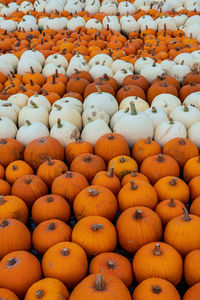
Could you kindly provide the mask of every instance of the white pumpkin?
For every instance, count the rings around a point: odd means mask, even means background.
[[[103,28],[108,28],[114,30],[114,31],[119,32],[121,30],[121,26],[119,22],[117,17],[115,16],[107,16],[105,17],[104,17],[102,22]]]
[[[169,75],[170,69],[173,67],[171,66],[176,66],[175,62],[171,60],[166,60],[168,59],[164,60],[160,63],[160,65],[165,71],[167,75]]]
[[[20,60],[21,60],[25,58],[27,58],[36,59],[41,65],[42,66],[44,65],[45,59],[45,58],[41,52],[36,50],[27,50],[21,55]],[[30,71],[30,68],[29,69]]]
[[[90,70],[89,71],[89,72],[91,75],[93,79],[94,80],[102,76],[102,74],[106,74],[107,76],[111,76],[112,78],[113,74],[111,68],[106,66],[100,65],[96,65],[92,66]]]
[[[119,86],[122,86],[122,84],[126,76],[131,75],[133,75],[133,72],[128,69],[121,69],[115,73],[113,77],[118,83]]]
[[[59,54],[56,53],[56,54],[49,55],[46,60],[45,63],[45,65],[51,63],[55,63],[53,64],[59,65],[63,67],[65,70],[68,66],[68,62],[67,60],[63,55]]]
[[[12,65],[15,71],[16,71],[19,60],[16,56],[16,55],[9,53],[7,53],[0,56],[0,61],[2,61],[2,60],[7,63],[7,62]]]
[[[20,109],[16,104],[6,101],[4,101],[0,103],[0,117],[6,117],[10,119],[16,124],[18,119],[18,116]]]
[[[89,67],[91,68],[96,65],[101,65],[109,67],[112,65],[113,61],[113,59],[108,55],[103,53],[101,54],[95,55],[94,57],[90,59],[89,63]]]
[[[180,82],[184,81],[183,80],[183,77],[189,73],[190,72],[190,68],[186,65],[182,64],[178,65],[175,65],[171,67],[168,73],[171,76],[175,78]]]
[[[42,71],[42,73],[46,78],[56,73],[57,72],[63,75],[65,75],[65,69],[60,65],[58,65],[52,62],[53,63],[49,63],[45,65]]]
[[[11,20],[4,20],[0,22],[0,28],[9,31],[7,32],[12,32],[16,30],[17,28],[17,23],[15,21]]]
[[[45,136],[49,136],[49,131],[47,127],[42,123],[40,122],[33,122],[31,123],[30,121],[26,120],[24,125],[20,127],[18,131],[17,130],[16,140],[17,140],[25,146],[26,146],[32,141],[38,138],[44,137]]]
[[[51,128],[56,124],[58,119],[61,119],[61,121],[66,121],[70,122],[80,130],[82,129],[82,119],[80,113],[71,105],[67,103],[60,103],[60,105],[56,104],[54,104],[51,111],[49,115],[49,125]]]
[[[83,110],[83,106],[80,100],[77,99],[72,97],[65,97],[63,98],[62,98],[54,102],[53,106],[57,105],[55,104],[59,105],[64,106],[62,105],[69,104],[81,114]]]
[[[85,26],[85,20],[83,18],[78,16],[75,16],[73,17],[68,21],[67,26],[68,30],[75,31],[77,27],[81,26]]]
[[[179,98],[171,94],[164,93],[156,96],[153,100],[151,104],[151,107],[157,107],[161,108],[169,115],[173,109],[174,110],[177,107],[181,105],[181,102]]]
[[[151,120],[153,124],[154,128],[155,129],[161,122],[169,120],[168,119],[167,113],[161,108],[157,107],[151,107],[144,111],[149,117]]]
[[[105,124],[109,124],[110,118],[108,114],[104,111],[94,107],[94,108],[92,107],[90,108],[85,109],[82,115],[83,127],[85,127],[91,120],[93,121],[99,119],[103,120],[107,123]]]
[[[111,66],[112,71],[114,74],[118,72],[119,70],[123,69],[128,70],[132,72],[134,71],[134,68],[132,64],[123,60],[119,59],[118,59],[114,61]]]
[[[143,112],[138,112],[136,111],[134,103],[132,101],[131,106],[131,113],[127,115],[122,116],[116,123],[114,127],[114,132],[121,134],[126,140],[129,146],[130,147],[131,147],[140,139],[149,137],[153,138],[154,130],[153,125],[151,119]]]
[[[137,111],[144,111],[149,108],[149,104],[146,101],[139,97],[135,96],[131,96],[124,98],[121,102],[119,108],[120,110],[125,109],[125,110],[130,107],[130,103],[133,102],[135,105]]]
[[[199,109],[200,111],[200,92],[196,92],[192,93],[185,98],[183,103],[185,103],[187,105],[192,105]]]
[[[165,74],[165,70],[163,69],[161,65],[157,64],[155,62],[151,65],[147,65],[143,67],[140,73],[140,75],[144,76],[149,82],[150,83],[155,79],[160,76],[161,76]]]
[[[47,110],[49,113],[51,109],[51,105],[47,98],[45,96],[37,94],[37,91],[35,94],[28,99],[28,105],[29,103],[29,106],[31,101],[35,103],[36,105],[40,106],[44,106]]]
[[[147,65],[152,65],[154,63],[153,59],[152,59],[148,57],[142,57],[140,58],[136,61],[134,65],[135,71],[138,74],[140,74],[143,68]]]
[[[100,6],[100,1],[98,0],[90,0],[88,1],[86,0],[86,4],[85,9],[87,11],[91,14],[95,14],[94,15],[97,13],[98,13]]]
[[[192,142],[196,144],[196,145],[200,150],[200,134],[199,136],[200,128],[200,122],[197,122],[193,124],[188,130],[188,137]]]
[[[30,57],[24,57],[23,59],[21,58],[18,64],[17,71],[17,73],[23,76],[27,73],[31,72],[30,71],[30,68],[32,68],[35,73],[40,73],[42,71],[42,67],[39,61],[34,58]]]
[[[74,124],[68,121],[61,121],[59,118],[57,121],[51,129],[50,132],[50,136],[55,138],[65,147],[72,142],[74,142],[80,136],[80,132],[79,131]]]
[[[98,32],[102,30],[102,28],[103,28],[101,23],[98,19],[92,18],[88,20],[85,26],[85,27],[87,30],[92,29],[96,29]]]
[[[123,1],[119,3],[118,8],[118,13],[121,15],[131,15],[135,10],[135,8],[133,4],[127,1]]]
[[[118,105],[117,101],[114,96],[110,94],[105,92],[101,92],[101,90],[98,91],[100,92],[93,93],[87,96],[84,101],[83,105],[83,109],[90,108],[92,105],[92,107],[96,107],[101,110],[103,109],[110,117],[118,110]]]
[[[193,124],[199,121],[200,121],[200,112],[197,108],[190,105],[188,105],[184,104],[174,109],[170,114],[170,116],[173,120],[178,121],[184,124],[186,128],[186,129],[190,128]]]
[[[174,62],[177,64],[182,65],[180,64],[188,66],[190,69],[191,67],[192,66],[194,62],[193,61],[193,55],[190,53],[182,53],[178,54],[174,59]]]
[[[116,15],[118,11],[117,4],[113,1],[108,1],[106,2],[102,2],[100,7],[99,12],[101,12],[106,13],[110,15]]]
[[[75,71],[75,70],[84,71],[89,71],[89,67],[87,63],[87,62],[82,55],[76,54],[78,55],[75,55],[71,58],[70,62],[66,71],[66,76],[69,77],[76,72]]]
[[[28,100],[28,96],[24,94],[20,93],[16,94],[14,94],[9,97],[7,101],[11,103],[13,103],[17,105],[20,109],[22,108],[27,104]]]
[[[90,121],[83,129],[81,135],[81,139],[90,143],[94,146],[95,145],[97,140],[102,136],[107,133],[111,133],[111,131],[110,129],[104,120],[97,119],[99,120]]]
[[[129,32],[136,31],[134,32],[139,32],[140,28],[140,26],[138,22],[134,19],[134,18],[133,16],[130,20],[130,17],[128,18],[122,22],[121,23],[121,29],[122,33],[126,35],[127,36],[131,33]]]
[[[10,76],[12,72],[13,74],[14,72],[14,68],[12,64],[8,62],[2,61],[0,61],[0,70],[7,78],[9,74]]]
[[[187,136],[187,132],[185,127],[182,123],[178,121],[174,121],[171,119],[168,121],[164,121],[162,122],[156,127],[154,135],[154,140],[160,144],[162,148],[169,140],[170,140],[177,137],[182,138],[186,138]]]
[[[31,122],[40,122],[47,126],[48,126],[48,117],[49,115],[47,109],[43,106],[39,106],[34,103],[35,102],[30,102],[29,105],[23,107],[20,111],[18,117],[18,127],[20,127],[25,124],[23,123],[27,120],[29,120]]]
[[[15,139],[17,131],[17,128],[15,124],[11,119],[4,117],[0,117],[0,138],[11,138]]]

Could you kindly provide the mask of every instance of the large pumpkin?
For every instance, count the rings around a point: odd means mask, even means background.
[[[12,161],[20,160],[23,159],[24,147],[21,143],[14,139],[7,138],[5,139],[0,139],[0,164],[1,164],[5,167],[9,165]]]
[[[188,253],[184,261],[184,276],[186,283],[190,286],[200,282],[200,249],[196,249]]]
[[[65,149],[65,157],[68,164],[72,164],[71,163],[75,157],[76,158],[79,155],[84,153],[88,153],[93,154],[93,145],[86,141],[78,140],[69,144]]]
[[[132,150],[132,154],[133,158],[137,161],[138,164],[141,164],[143,160],[149,156],[154,155],[161,153],[161,148],[159,144],[155,141],[154,141],[149,137],[147,138],[141,139],[135,143]]]
[[[9,218],[17,219],[18,220],[24,223],[26,223],[28,218],[28,210],[27,206],[23,200],[18,197],[10,195],[5,196],[1,195],[0,198],[0,219]]]
[[[110,167],[113,167],[114,169],[114,174],[119,177],[120,180],[126,175],[132,171],[133,169],[137,169],[135,170],[138,171],[138,166],[136,161],[130,157],[129,156],[121,155],[123,156],[119,156],[115,157],[109,161],[107,168],[109,171]]]
[[[11,184],[13,184],[17,178],[18,178],[25,175],[33,175],[34,173],[32,168],[25,162],[21,160],[16,160],[18,161],[14,161],[9,164],[6,169],[5,172],[6,181],[7,181]]]

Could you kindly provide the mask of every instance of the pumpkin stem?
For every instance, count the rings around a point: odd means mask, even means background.
[[[140,209],[136,209],[135,213],[134,214],[134,218],[137,219],[141,219],[142,217],[142,210]]]
[[[169,182],[169,183],[171,186],[175,186],[177,183],[178,178],[176,177],[172,178]]]
[[[131,111],[131,115],[137,115],[137,111],[135,105],[133,101],[130,102]]]
[[[158,286],[152,286],[152,292],[156,294],[158,294],[162,291],[160,287]]]
[[[96,87],[98,94],[101,94],[102,92],[99,86],[99,85],[94,86]]]
[[[169,207],[175,207],[175,205],[174,198],[170,198]]]
[[[50,230],[51,231],[55,229],[56,227],[54,222],[51,222],[48,226],[48,230]]]
[[[69,254],[69,250],[67,248],[63,248],[61,252],[62,255],[64,256],[68,256]]]
[[[134,181],[132,180],[130,180],[131,187],[129,188],[132,190],[136,190],[138,187]]]
[[[179,144],[182,145],[186,145],[186,140],[185,142],[184,138],[182,138],[179,140]]]
[[[35,74],[34,70],[32,66],[30,66],[30,70],[32,74]]]
[[[157,161],[162,162],[164,162],[165,161],[164,156],[162,153],[159,153],[157,159]]]
[[[107,263],[108,268],[110,269],[114,269],[115,268],[115,264],[113,260],[109,260]]]
[[[157,113],[157,111],[156,107],[153,106],[152,109],[152,113]]]
[[[183,104],[184,108],[184,112],[188,112],[189,110],[188,106],[184,103]]]
[[[52,84],[55,84],[56,82],[56,76],[54,75],[52,75]]]
[[[103,279],[103,276],[101,275],[97,275],[96,278],[95,289],[98,291],[102,291],[106,288],[105,287]]]
[[[103,75],[104,80],[108,81],[109,79],[108,75],[105,73]]]
[[[189,215],[188,210],[185,208],[183,208],[184,213],[184,217],[183,220],[186,221],[190,221],[191,219]]]
[[[120,163],[124,163],[126,161],[124,157],[122,157],[124,156],[120,157],[119,161]]]
[[[137,175],[137,170],[135,169],[134,168],[131,172],[131,177],[136,177]]]
[[[17,262],[15,258],[12,257],[8,259],[8,266],[12,266],[16,264],[16,262]]]
[[[62,128],[63,126],[61,122],[61,119],[59,117],[57,120],[57,126],[58,128]]]
[[[25,180],[26,185],[27,184],[30,184],[31,182],[31,180],[28,176]]]
[[[84,162],[91,162],[91,160],[92,160],[90,155],[86,155],[84,158]]]
[[[3,220],[2,221],[0,226],[3,228],[8,226],[9,224],[9,222],[5,219]]]
[[[154,250],[153,248],[153,253],[155,256],[159,256],[163,253],[162,252],[160,248],[160,243],[157,243],[155,246]]]
[[[47,202],[49,203],[54,201],[53,197],[51,196],[47,196],[46,201]]]
[[[152,140],[150,136],[146,138],[145,143],[146,144],[151,144]]]
[[[68,171],[64,174],[66,178],[71,178],[72,176],[72,172],[70,171]]]
[[[96,189],[90,188],[88,190],[90,196],[97,196],[99,193]]]
[[[35,102],[31,101],[30,100],[30,104],[34,107],[32,108],[38,108],[38,106]]]
[[[104,229],[104,225],[100,224],[92,224],[91,229],[94,231],[96,231],[100,229]]]
[[[37,290],[35,294],[37,298],[41,299],[41,297],[42,299],[44,295],[44,291],[42,290]]]
[[[30,126],[32,124],[29,120],[25,120],[25,124],[28,126]]]
[[[18,168],[15,164],[14,164],[13,163],[12,168],[14,171],[19,169]]]
[[[50,156],[48,156],[47,159],[48,165],[50,166],[54,165],[54,163]]]
[[[107,176],[112,178],[114,173],[114,167],[111,166],[107,174]]]
[[[0,144],[7,144],[7,142],[5,138],[1,138],[3,139],[0,139]]]
[[[53,106],[57,108],[57,110],[62,110],[62,106],[58,105],[59,104],[56,104]]]
[[[109,140],[114,140],[115,138],[116,137],[112,134],[111,133],[108,137]]]
[[[0,205],[4,204],[6,202],[3,195],[0,195]]]

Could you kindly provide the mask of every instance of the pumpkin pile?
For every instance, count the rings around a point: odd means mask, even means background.
[[[200,2],[196,0],[132,0],[128,1],[114,0],[35,0],[24,1],[0,0],[0,299],[13,300],[53,299],[74,300],[90,299],[141,300],[147,299],[178,300],[200,300],[200,135]]]

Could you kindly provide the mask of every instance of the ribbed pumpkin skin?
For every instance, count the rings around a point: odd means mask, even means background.
[[[126,175],[132,171],[133,169],[137,169],[135,170],[138,171],[138,166],[136,161],[130,157],[129,156],[121,155],[122,156],[118,156],[110,160],[108,164],[107,169],[108,170],[111,168],[109,167],[114,167],[114,174],[119,177],[120,180]]]
[[[190,193],[190,197],[192,201],[198,197],[200,196],[200,176],[197,176],[195,177],[190,180],[188,187],[189,186]]]
[[[103,274],[107,274],[116,276],[123,281],[126,286],[129,287],[131,286],[133,279],[133,275],[132,268],[131,264],[127,258],[117,253],[111,252],[106,252],[98,255],[93,258],[90,264],[89,273],[92,274],[99,274],[102,272]]]
[[[200,175],[200,158],[199,156],[195,156],[197,157],[194,157],[190,159],[185,163],[183,171],[183,175],[184,179],[186,182],[190,182],[191,179],[195,177]]]
[[[14,293],[9,290],[4,288],[0,288],[0,299],[11,300],[19,300],[19,299]]]
[[[192,203],[190,207],[190,213],[194,215],[196,215],[200,217],[200,196],[196,198],[192,201]]]
[[[100,185],[105,187],[112,191],[115,195],[117,195],[121,187],[121,184],[119,178],[113,173],[112,169],[108,171],[101,171],[96,174],[91,183],[93,185]]]
[[[134,169],[132,172],[124,176],[121,182],[122,187],[123,186],[128,183],[131,181],[129,180],[133,180],[133,181],[137,180],[141,180],[145,181],[149,183],[149,180],[148,179],[144,174],[136,172]]]
[[[3,258],[0,262],[0,286],[9,289],[18,295],[21,300],[29,288],[32,284],[41,279],[42,275],[40,263],[36,257],[30,253],[25,251],[14,251],[16,252],[11,252]],[[13,265],[9,266],[9,262],[13,257],[15,262]]]
[[[80,192],[76,197],[73,204],[73,209],[77,220],[80,220],[82,218],[92,215],[99,215],[104,217],[110,220],[111,221],[113,220],[117,213],[118,207],[117,200],[113,193],[108,189],[105,187],[96,185],[92,185],[88,187],[87,187]]]
[[[11,186],[7,181],[0,179],[0,195],[10,195],[11,191]]]
[[[16,179],[24,175],[33,175],[34,173],[32,168],[25,162],[21,160],[17,160],[9,164],[6,169],[5,172],[6,181],[7,181],[11,184],[13,184]]]
[[[71,212],[70,206],[64,197],[54,194],[51,194],[40,197],[34,203],[32,207],[32,217],[35,223],[38,224],[42,222],[43,221],[51,219],[58,219],[64,222],[66,222],[69,220]]]
[[[72,164],[71,163],[75,157],[76,158],[79,155],[84,153],[88,153],[93,154],[94,150],[93,149],[93,145],[86,141],[78,140],[69,144],[65,149],[65,157],[68,164]]]
[[[115,276],[114,276],[107,274],[103,274],[103,279],[105,286],[105,290],[96,290],[95,287],[96,280],[97,276],[96,274],[92,274],[83,279],[75,288],[71,294],[70,296],[70,300],[80,300],[84,299],[91,300],[123,300],[131,300],[131,297],[129,292],[127,288],[121,280]]]
[[[9,218],[6,220],[0,220],[0,239],[2,242],[0,250],[0,258],[4,257],[4,256],[13,251],[22,250],[30,250],[31,246],[31,235],[27,227],[21,222],[15,219]]]
[[[162,226],[161,221],[158,215],[153,211],[146,207],[138,206],[136,207],[128,208],[120,215],[117,221],[116,227],[118,235],[118,240],[122,248],[126,250],[127,252],[132,254],[136,251],[142,246],[147,243],[160,240],[162,236]]]
[[[156,142],[148,138],[144,138],[146,139],[141,139],[134,144],[132,151],[132,157],[136,160],[138,164],[141,164],[144,159],[152,155],[155,155],[161,153],[161,149],[160,145]]]
[[[200,290],[200,282],[198,283],[197,283],[187,290],[185,294],[184,295],[182,300],[199,300]]]
[[[35,283],[31,286],[27,292],[25,297],[24,300],[37,300],[40,298],[44,300],[54,300],[52,299],[68,300],[69,298],[69,293],[67,289],[64,284],[60,281],[54,278],[45,278]],[[43,294],[43,297],[40,297],[36,295],[39,294],[39,295]]]
[[[6,195],[8,196],[0,196],[0,219],[7,218],[11,218],[16,219],[26,224],[28,217],[28,210],[27,206],[23,200],[18,197],[10,195]]]
[[[199,282],[200,282],[200,249],[196,249],[188,253],[186,257],[185,256],[184,267],[184,276],[185,280],[189,286],[191,286]]]
[[[72,288],[78,284],[87,274],[88,264],[87,257],[85,251],[78,245],[74,243],[70,242],[60,242],[47,250],[43,257],[42,262],[42,268],[44,276],[47,277],[56,278],[64,283],[68,288]],[[62,251],[67,249],[68,254],[67,252],[66,256],[64,251],[62,255]]]
[[[181,300],[180,296],[178,292],[174,286],[169,281],[159,278],[149,278],[140,283],[135,289],[134,291],[132,300],[142,300],[146,299],[151,300],[177,300]],[[157,291],[159,287],[161,289],[161,293],[153,292],[153,288]]]
[[[34,247],[39,254],[43,254],[51,247],[59,242],[70,241],[71,237],[71,229],[68,225],[61,221],[56,219],[52,219],[50,220],[44,221],[39,224],[35,229],[33,232],[32,237],[32,242]]]
[[[7,138],[5,139],[0,139],[0,151],[1,155],[0,160],[0,164],[1,164],[5,167],[6,167],[13,161],[23,159],[24,147],[21,143],[14,139]]]
[[[135,280],[140,283],[142,281],[148,278],[155,277],[162,278],[167,280],[171,282],[172,284],[177,285],[180,281],[182,277],[183,271],[183,261],[180,255],[174,248],[169,245],[165,243],[160,242],[160,243],[153,242],[145,245],[138,250],[135,255],[132,262]]]

